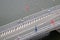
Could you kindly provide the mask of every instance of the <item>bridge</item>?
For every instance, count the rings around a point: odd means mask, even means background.
[[[36,36],[39,35],[41,36],[39,37],[42,37],[48,34],[50,33],[48,32],[55,30],[60,29],[60,5],[58,5],[53,7],[52,7],[48,9],[43,10],[39,12],[33,14],[20,19],[5,25],[1,26],[0,29],[0,40],[27,40],[31,39],[31,38]]]

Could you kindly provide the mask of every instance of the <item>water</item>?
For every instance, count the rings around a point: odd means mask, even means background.
[[[0,0],[0,26],[4,25],[19,19],[32,14],[40,11],[54,6],[59,5],[60,5],[60,0]]]

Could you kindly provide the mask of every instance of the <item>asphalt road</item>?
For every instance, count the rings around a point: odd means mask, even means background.
[[[59,5],[60,4],[60,0],[54,1],[54,0],[34,0],[32,1],[32,0],[2,0],[2,1],[0,0],[0,8],[1,10],[0,10],[0,26],[7,24],[20,18],[26,17],[23,17],[39,12],[39,11],[46,9],[46,8],[50,8],[54,6]],[[46,21],[46,19],[54,17],[57,15],[58,16],[59,13],[58,14],[55,14],[43,20],[41,20],[40,25],[42,22]],[[27,31],[27,32],[33,31],[34,30],[34,28],[29,31]],[[26,34],[26,32],[22,34],[23,35]],[[0,28],[0,32],[1,30],[4,30]],[[36,25],[39,24],[39,22]],[[34,22],[32,21],[32,23]],[[34,24],[31,24],[34,25]],[[9,35],[7,36],[8,37]],[[56,12],[55,12],[56,13]],[[38,21],[38,20],[37,20]],[[27,28],[26,28],[27,29]],[[24,29],[25,30],[25,29]],[[16,32],[15,32],[16,33]],[[13,33],[14,34],[14,33]]]

